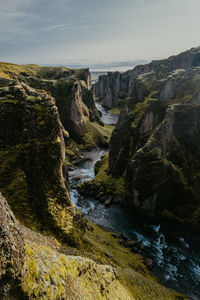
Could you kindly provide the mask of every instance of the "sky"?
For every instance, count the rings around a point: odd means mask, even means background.
[[[200,45],[200,17],[200,0],[0,0],[0,61],[5,61],[22,64],[29,63],[62,65],[73,62],[89,63],[103,62],[145,60],[160,59]]]

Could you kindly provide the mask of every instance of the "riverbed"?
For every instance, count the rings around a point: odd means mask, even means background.
[[[85,181],[94,178],[94,166],[96,161],[100,160],[103,155],[107,153],[107,150],[96,148],[88,152],[84,152],[84,159],[73,169],[69,171],[70,191],[71,198],[76,207],[81,210],[88,219],[97,224],[107,227],[116,232],[126,234],[132,239],[140,241],[144,244],[143,256],[150,258],[154,261],[152,272],[165,286],[169,287],[181,292],[195,300],[200,300],[200,235],[191,231],[185,229],[172,223],[168,224],[156,224],[150,223],[146,220],[134,214],[134,212],[118,205],[113,205],[108,207],[93,198],[80,196],[76,188],[76,185]],[[102,121],[106,124],[115,124],[118,118],[110,112],[105,110],[99,103],[97,107],[102,113]]]

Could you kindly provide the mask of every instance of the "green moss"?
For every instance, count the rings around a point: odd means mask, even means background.
[[[31,208],[30,201],[30,195],[29,190],[27,185],[26,176],[24,172],[18,168],[17,162],[19,155],[18,151],[14,148],[11,148],[4,151],[0,151],[0,189],[3,195],[6,199],[11,207],[15,215],[22,223],[30,226],[33,228],[38,228],[37,220],[36,216]]]
[[[137,127],[139,122],[142,118],[145,112],[146,104],[146,102],[141,102],[143,103],[138,103],[134,109],[132,113],[133,115],[134,113],[134,120],[131,125],[132,129],[138,128]]]
[[[117,106],[116,108],[112,108],[110,111],[114,114],[116,115],[120,115],[120,110]]]
[[[25,280],[22,284],[26,286],[26,290],[30,292],[29,293],[34,290],[37,285],[37,280],[39,273],[39,269],[37,265],[37,263],[35,259],[35,253],[31,247],[27,245],[25,246],[26,250],[26,263],[25,267],[29,270],[28,271],[26,275]],[[35,296],[38,296],[35,294],[34,292]]]
[[[70,158],[75,158],[76,156],[76,155],[73,151],[68,148],[66,148],[66,155]]]
[[[190,300],[179,293],[168,290],[159,284],[146,279],[145,277],[140,275],[134,276],[134,272],[129,269],[125,269],[127,270],[120,270],[118,271],[119,277],[120,282],[128,288],[131,294],[132,296],[133,294],[134,299],[141,300],[150,300],[155,299],[164,300],[168,299],[186,300]]]
[[[105,147],[107,147],[109,142],[110,137],[114,128],[114,126],[110,125],[106,125],[102,126],[95,122],[87,122],[86,124],[87,132],[85,138],[84,136],[84,141],[85,147],[91,148],[96,146],[97,145]]]
[[[42,67],[38,65],[33,64],[25,65],[19,65],[10,63],[0,62],[0,77],[4,78],[9,79],[15,78],[16,75],[23,75],[35,77],[38,76],[43,79],[54,80],[60,73],[67,72],[72,75],[73,71],[71,69],[64,67]]]
[[[129,196],[127,192],[125,180],[125,175],[122,176],[118,178],[114,178],[110,173],[109,175],[108,162],[108,155],[105,155],[101,161],[96,163],[98,164],[97,165],[95,169],[96,173],[97,173],[93,181],[84,183],[87,185],[90,184],[96,186],[98,186],[97,191],[98,189],[98,194],[95,195],[99,198],[104,195],[112,195],[113,197],[121,200],[126,198]]]
[[[19,101],[15,99],[1,99],[1,102],[4,103],[10,103],[15,104],[19,103]]]
[[[156,282],[156,279],[152,276],[144,265],[142,257],[138,255],[131,252],[131,250],[122,246],[119,239],[114,237],[111,232],[105,230],[97,225],[91,224],[92,230],[86,231],[85,238],[94,246],[89,249],[90,254],[93,259],[101,263],[108,264],[125,269],[130,267],[134,270],[140,273],[150,279]]]
[[[32,101],[42,100],[41,99],[41,97],[39,96],[29,96],[28,95],[27,100]]]
[[[26,241],[26,254],[22,284],[22,289],[27,297],[39,299],[74,299],[78,300],[85,299],[89,300],[98,299],[114,299],[123,300],[144,299],[151,300],[153,296],[159,299],[184,299],[180,294],[170,291],[158,284],[156,280],[150,275],[139,256],[132,253],[120,245],[119,240],[113,237],[110,232],[109,233],[97,226],[93,225],[93,230],[88,232],[87,236],[93,244],[92,252],[86,253],[81,257],[80,255],[72,256],[62,254],[46,246],[34,242]],[[110,256],[109,265],[106,263],[108,259],[108,255]],[[87,256],[93,257],[89,260]]]
[[[144,115],[145,114],[148,103],[152,98],[153,96],[156,92],[154,92],[156,91],[152,92],[145,98],[143,102],[141,102],[137,103],[133,109],[130,113],[130,116],[133,116],[133,121],[131,125],[132,130],[133,129],[136,129],[138,126],[140,121]]]
[[[199,67],[197,71],[197,69],[194,70],[194,74],[192,74],[185,80],[181,83],[179,88],[177,92],[177,98],[180,98],[185,97],[190,95],[194,95],[199,91],[200,73],[200,69]],[[193,72],[192,70],[191,73]]]

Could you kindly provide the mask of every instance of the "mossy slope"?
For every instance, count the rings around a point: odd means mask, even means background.
[[[136,272],[125,267],[120,268],[105,264],[100,264],[91,259],[85,257],[62,254],[57,251],[38,243],[31,242],[26,240],[26,255],[24,269],[24,278],[22,282],[22,290],[29,299],[88,299],[120,299],[141,300],[146,299],[150,300],[155,298],[158,299],[186,299],[179,294],[171,292],[160,285],[155,281],[147,279]],[[98,231],[95,231],[95,235],[98,235]],[[103,242],[98,241],[99,245]]]

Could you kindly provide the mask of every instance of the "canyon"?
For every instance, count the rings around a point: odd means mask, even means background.
[[[0,298],[5,299],[187,299],[199,299],[199,277],[198,246],[200,218],[199,182],[200,108],[200,48],[193,48],[176,56],[142,65],[124,73],[115,72],[100,76],[98,81],[92,87],[89,69],[71,69],[64,67],[41,67],[37,65],[17,65],[9,63],[0,63],[0,190],[0,204],[2,213],[0,217]],[[182,261],[187,264],[179,277],[174,269],[165,274],[167,267],[179,268]],[[171,235],[172,242],[170,242],[170,232],[176,227],[178,232]],[[191,277],[186,277],[191,267]],[[186,279],[181,286],[181,276]],[[190,237],[191,229],[195,233]],[[180,257],[175,255],[180,250]]]

